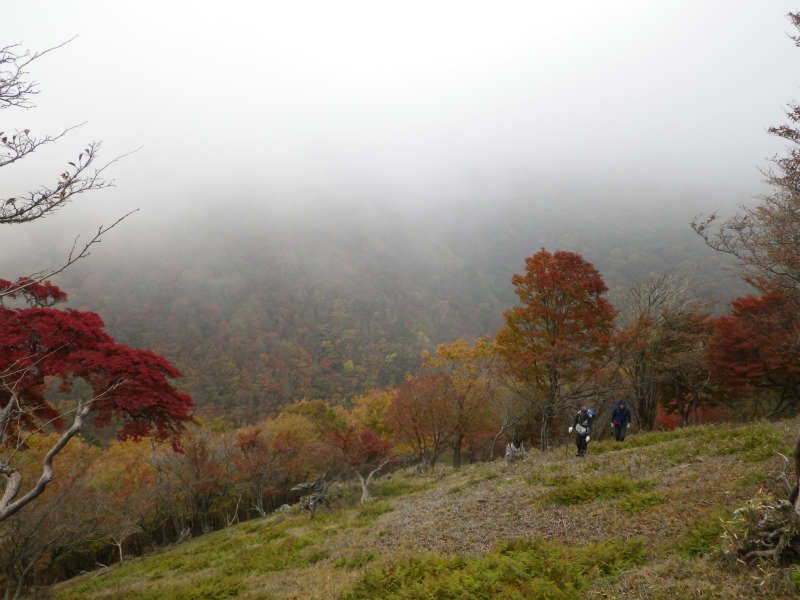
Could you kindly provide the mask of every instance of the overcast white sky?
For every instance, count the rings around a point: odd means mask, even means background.
[[[644,189],[714,189],[737,205],[761,189],[758,168],[783,145],[766,134],[766,127],[781,122],[785,104],[798,98],[800,50],[788,39],[790,3],[779,0],[721,0],[521,2],[243,1],[2,1],[3,42],[40,50],[77,34],[73,43],[31,65],[32,77],[41,83],[35,111],[2,111],[0,129],[28,127],[43,134],[83,120],[89,123],[65,141],[0,177],[0,196],[17,194],[51,175],[90,140],[103,140],[106,158],[143,145],[143,150],[113,168],[118,188],[83,203],[85,209],[106,215],[141,206],[144,215],[168,215],[187,201],[226,203],[237,198],[257,203],[298,202],[309,195],[325,200],[353,195],[413,202],[445,202],[472,192],[489,203],[518,182],[548,181],[551,187],[580,181],[590,186],[629,181]],[[702,204],[702,197],[683,197],[689,216],[719,208]]]

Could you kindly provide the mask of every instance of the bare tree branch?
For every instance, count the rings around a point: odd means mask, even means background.
[[[26,67],[39,58],[52,51],[60,48],[74,40],[77,35],[59,44],[38,52],[20,51],[20,44],[8,45],[0,48],[0,109],[13,107],[22,108],[30,108],[33,104],[29,97],[38,94],[37,83],[25,79],[28,74]]]
[[[60,266],[41,272],[33,274],[25,278],[25,282],[21,284],[0,290],[0,303],[4,296],[14,295],[24,291],[29,286],[43,282],[62,272],[79,260],[89,256],[91,247],[102,242],[102,236],[132,214],[136,213],[140,209],[134,209],[119,218],[108,226],[100,225],[94,235],[88,240],[82,244],[78,244],[78,238],[76,238],[65,260]]]

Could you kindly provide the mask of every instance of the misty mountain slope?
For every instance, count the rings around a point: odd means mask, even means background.
[[[151,227],[146,238],[132,242],[123,230],[90,259],[77,265],[59,280],[69,292],[72,306],[99,312],[117,340],[163,354],[187,375],[180,385],[202,406],[215,405],[239,422],[249,421],[302,397],[344,402],[373,387],[395,385],[418,366],[420,352],[442,342],[494,334],[502,322],[502,312],[516,302],[510,277],[524,268],[524,259],[542,248],[578,251],[601,271],[614,297],[638,278],[654,271],[680,269],[694,274],[698,295],[708,298],[732,298],[738,282],[727,274],[724,259],[704,247],[679,211],[646,219],[643,210],[608,211],[598,214],[525,203],[507,203],[491,209],[477,205],[402,211],[379,208],[321,206],[307,218],[302,214],[276,215],[256,212],[246,221],[226,221],[222,213],[187,221],[179,229],[165,223]]]
[[[622,445],[613,441],[591,442],[586,459],[577,459],[571,444],[548,453],[531,452],[525,460],[507,466],[502,462],[469,464],[456,471],[443,466],[428,475],[402,470],[380,478],[373,484],[377,502],[359,505],[360,488],[355,481],[331,487],[332,508],[321,508],[313,520],[298,507],[227,528],[119,565],[55,585],[51,590],[56,600],[178,598],[343,599],[408,598],[580,598],[613,597],[620,600],[685,598],[690,588],[698,598],[788,598],[797,592],[793,566],[782,568],[766,564],[750,571],[737,562],[721,563],[719,551],[732,548],[729,537],[720,536],[725,526],[740,532],[733,513],[761,489],[782,493],[773,477],[782,467],[774,452],[792,446],[799,423],[795,420],[739,426],[718,425],[631,435]]]

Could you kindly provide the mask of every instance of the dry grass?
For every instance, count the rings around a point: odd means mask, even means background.
[[[469,465],[455,472],[442,466],[437,473],[425,477],[399,471],[378,485],[385,493],[378,504],[364,511],[355,506],[319,514],[312,523],[305,514],[291,513],[216,533],[164,552],[162,556],[134,561],[81,587],[87,577],[55,587],[56,598],[192,598],[301,598],[311,600],[340,598],[370,569],[402,556],[432,553],[449,556],[480,557],[510,539],[534,539],[577,547],[615,538],[643,540],[650,558],[647,563],[611,577],[601,578],[583,594],[588,598],[648,599],[701,598],[783,598],[793,589],[792,570],[772,567],[737,572],[723,569],[714,556],[714,521],[745,503],[765,482],[772,487],[781,463],[772,450],[791,445],[800,420],[738,428],[722,426],[690,429],[668,436],[632,435],[629,443],[600,442],[591,444],[586,459],[575,458],[570,447],[549,453],[533,452],[526,460],[507,467],[501,462]],[[554,489],[568,492],[570,487],[589,481],[609,482],[612,476],[616,482],[634,482],[629,488],[615,484],[615,493],[607,496],[600,484],[597,499],[581,497],[580,503],[564,505],[552,501]],[[236,571],[231,557],[244,546],[265,554],[264,562],[255,561],[252,568]],[[269,548],[284,537],[306,540],[273,565]],[[179,595],[194,581],[207,583],[208,595]],[[171,561],[180,566],[158,578],[152,574]]]

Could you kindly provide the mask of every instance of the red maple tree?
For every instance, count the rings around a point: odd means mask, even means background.
[[[69,309],[54,309],[52,305],[67,298],[63,292],[50,283],[0,281],[0,298],[28,304],[26,308],[11,308],[0,302],[0,460],[0,473],[4,479],[0,505],[0,521],[12,515],[42,493],[53,477],[53,459],[78,432],[91,416],[96,427],[116,425],[118,437],[122,440],[150,435],[161,441],[171,441],[176,448],[185,423],[191,420],[192,399],[177,391],[168,380],[182,375],[162,357],[148,351],[137,350],[115,342],[103,329],[103,321],[97,314]],[[21,496],[22,476],[14,461],[31,437],[55,429],[62,432],[45,456],[39,479]],[[59,391],[77,393],[78,398],[72,402],[60,402],[57,407],[47,397],[47,387],[55,380],[60,382]],[[71,424],[65,428],[65,422],[71,418]]]
[[[715,329],[708,343],[706,356],[715,382],[729,390],[740,393],[760,389],[771,390],[777,395],[777,402],[766,413],[776,415],[800,405],[800,318],[797,313],[797,306],[791,298],[778,289],[768,286],[764,280],[756,280],[755,284],[762,290],[760,295],[739,298],[733,302],[730,314],[718,318],[715,323]]]

